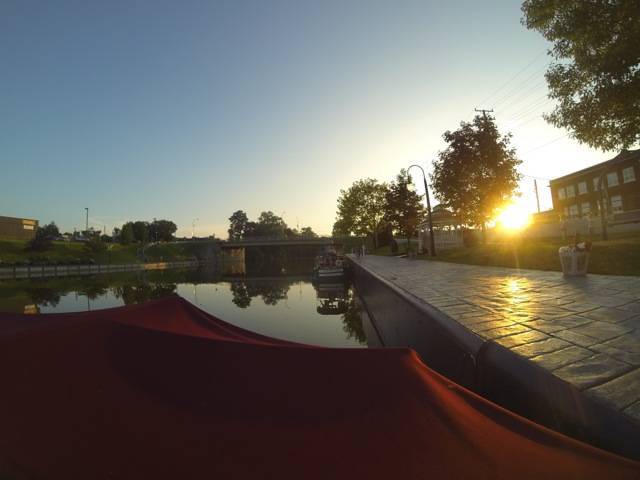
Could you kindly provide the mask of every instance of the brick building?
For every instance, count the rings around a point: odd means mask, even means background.
[[[23,240],[28,240],[34,237],[38,226],[38,220],[0,216],[0,238],[18,239]]]
[[[609,217],[635,211],[640,212],[640,149],[631,151],[624,150],[614,158],[573,173],[551,180],[550,185],[554,210],[559,215],[563,215],[568,218],[574,218],[583,217],[588,215],[599,216],[601,202],[603,198],[607,208],[606,212]]]

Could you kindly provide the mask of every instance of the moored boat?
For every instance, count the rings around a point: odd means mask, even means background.
[[[317,280],[334,280],[342,278],[346,275],[347,261],[343,255],[339,255],[333,248],[328,248],[327,250],[316,256],[313,273],[314,278]]]

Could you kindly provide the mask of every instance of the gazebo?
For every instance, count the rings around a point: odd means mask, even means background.
[[[463,237],[462,226],[457,216],[451,211],[440,205],[435,205],[431,215],[434,233],[434,242],[437,249],[457,248],[463,246]],[[429,245],[429,236],[428,221],[425,221],[418,225],[419,252],[423,252],[425,246]]]

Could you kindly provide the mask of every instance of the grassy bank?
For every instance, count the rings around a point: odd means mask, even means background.
[[[5,239],[0,239],[0,265],[23,264],[63,264],[86,263],[104,264],[137,263],[142,263],[141,246],[137,244],[130,245],[110,244],[108,250],[97,253],[89,251],[84,242],[53,242],[51,249],[41,252],[27,251],[25,241]],[[154,245],[145,249],[145,256],[149,262],[168,261],[178,261],[192,259],[197,253],[198,245],[190,244],[171,243]]]
[[[435,260],[449,262],[485,266],[494,266],[557,271],[561,270],[558,254],[558,248],[569,243],[561,239],[527,239],[515,238],[509,241],[494,242],[456,249],[442,250],[438,251]],[[593,273],[623,275],[640,275],[640,236],[628,236],[603,241],[599,240],[594,241],[590,259],[588,272]],[[392,254],[387,246],[375,252],[382,255]],[[419,255],[418,258],[424,260],[433,260],[427,255]]]

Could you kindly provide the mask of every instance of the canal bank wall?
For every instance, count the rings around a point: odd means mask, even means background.
[[[384,278],[373,269],[359,262],[356,257],[350,256],[355,286],[370,319],[384,346],[391,347],[410,347],[418,353],[426,365],[461,385],[506,408],[547,427],[609,451],[640,461],[640,429],[638,423],[610,407],[587,396],[572,385],[534,363],[493,341],[482,338],[446,314],[398,285],[393,278]]]
[[[151,270],[160,270],[182,268],[194,268],[211,262],[194,260],[192,261],[164,262],[147,263],[125,264],[99,264],[93,265],[89,264],[75,265],[51,265],[6,267],[0,268],[0,279],[17,279],[38,278],[89,275],[106,273]]]

